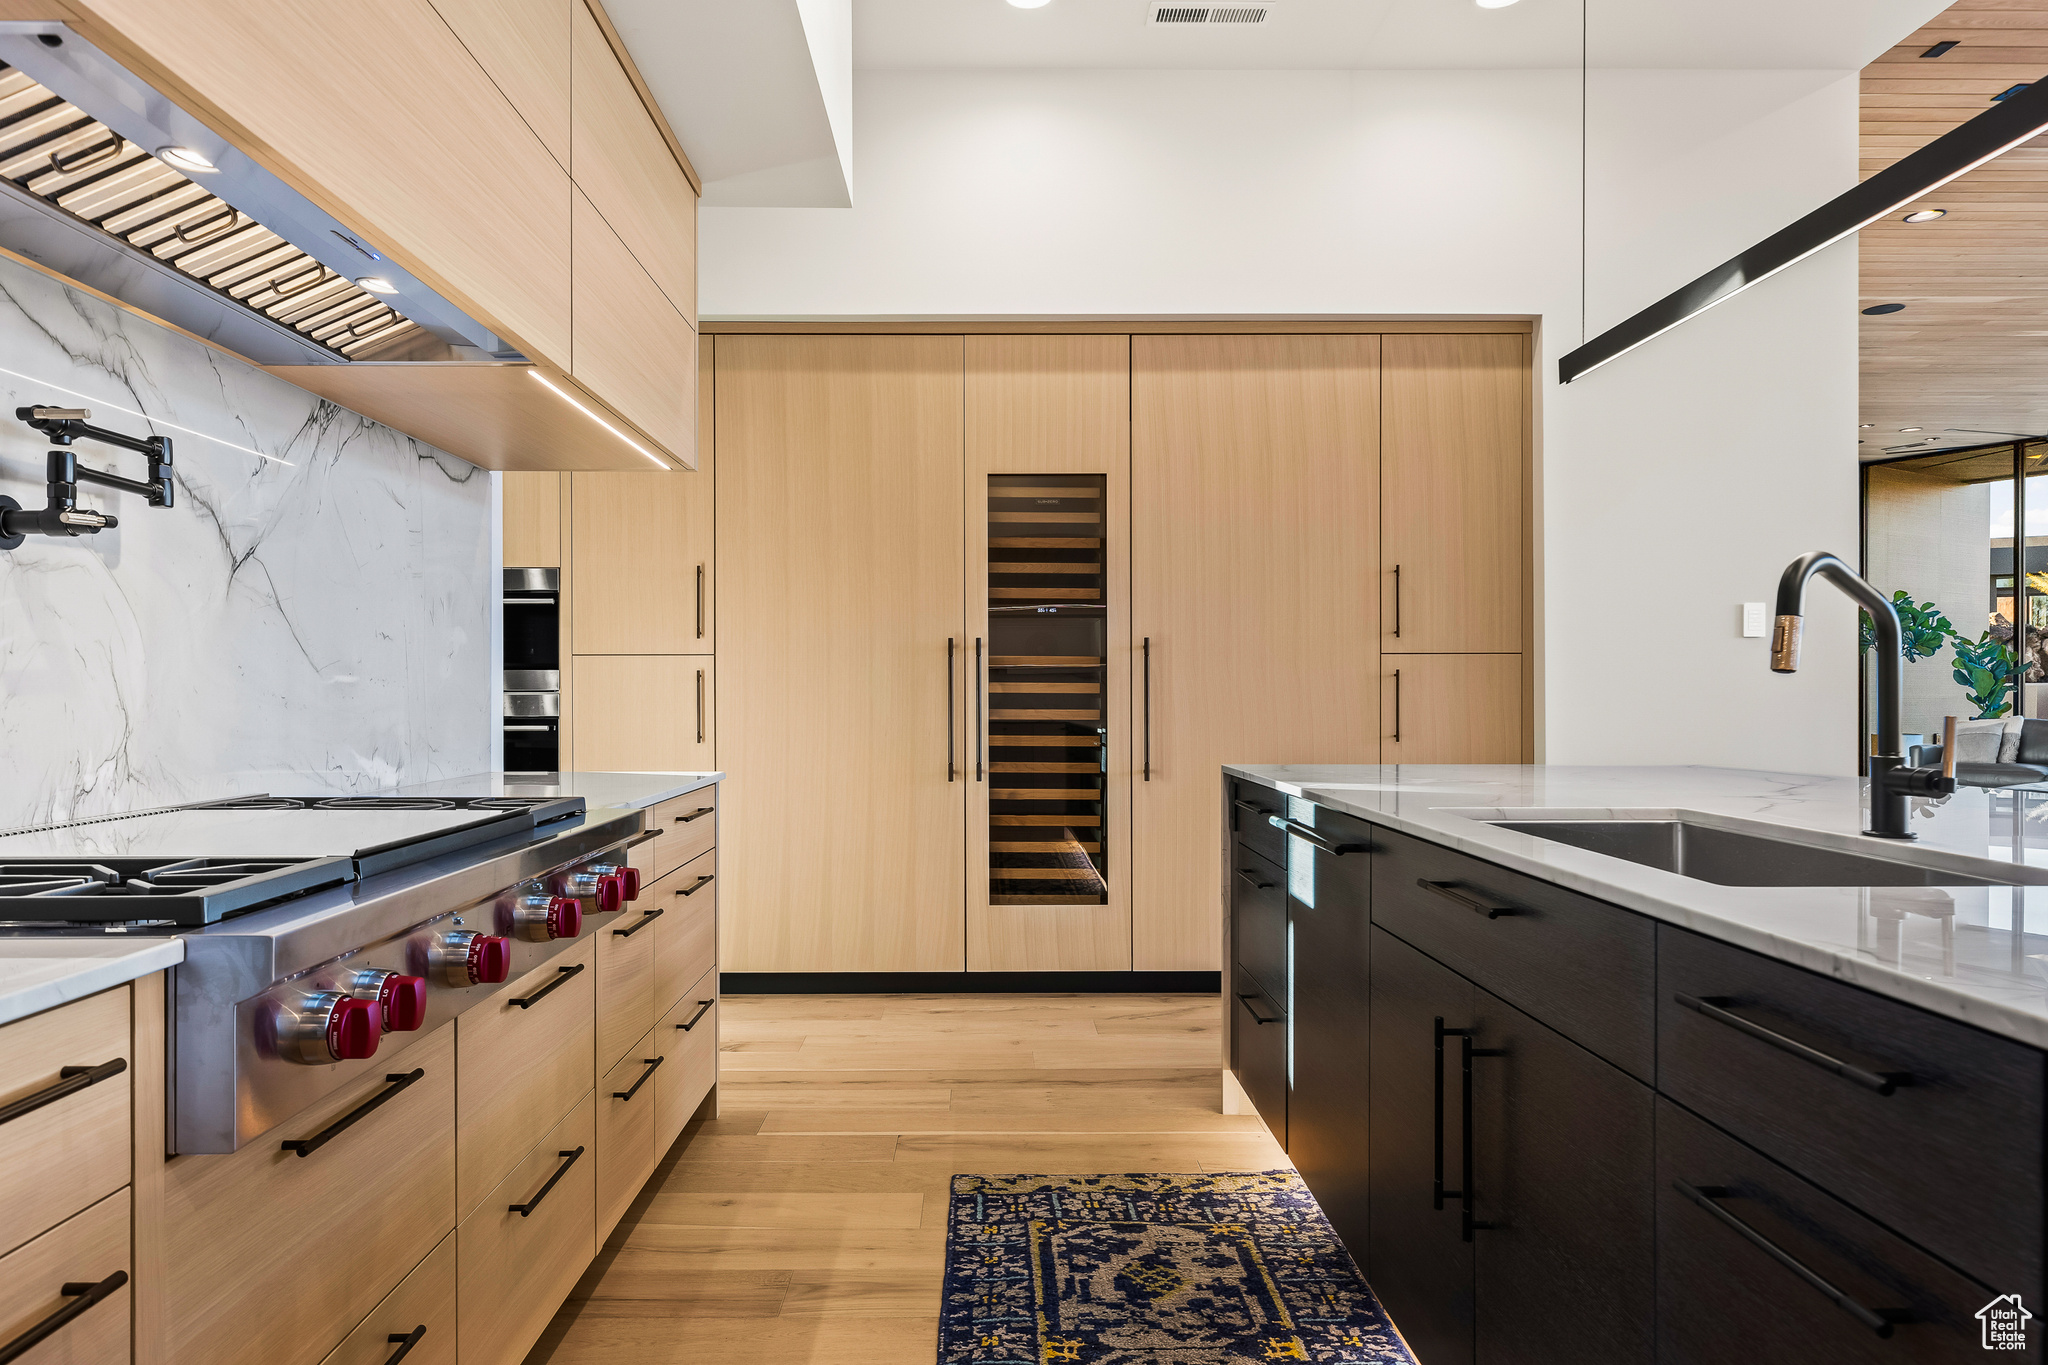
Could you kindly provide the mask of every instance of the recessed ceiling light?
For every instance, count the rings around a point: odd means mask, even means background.
[[[394,295],[399,292],[396,286],[387,278],[376,276],[358,277],[355,282],[359,287],[370,293],[384,295]]]
[[[155,154],[157,158],[182,171],[197,172],[211,172],[217,169],[214,163],[196,150],[180,146],[168,146],[157,149]]]
[[[1042,7],[1049,3],[1049,0],[1007,0],[1012,7],[1023,9],[1034,9]]]
[[[1859,425],[1859,429],[1873,429],[1876,425],[1873,423],[1863,423]]]
[[[1475,0],[1479,7],[1486,9],[1500,9],[1516,3],[1516,0]]]
[[[1866,308],[1860,311],[1866,315],[1883,315],[1903,311],[1905,305],[1898,303],[1885,303]]]
[[[1932,221],[1946,215],[1947,210],[1941,208],[1919,210],[1905,215],[1902,221],[1910,224]]]
[[[1901,433],[1910,432],[1918,432],[1925,429],[1918,426],[1905,426],[1898,429]]]

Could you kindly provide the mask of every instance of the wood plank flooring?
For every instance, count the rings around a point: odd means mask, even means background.
[[[921,1365],[934,1359],[950,1176],[956,1173],[1090,1173],[1270,1170],[1289,1163],[1257,1118],[1220,1113],[1220,1011],[1216,996],[931,996],[725,996],[721,1005],[720,1116],[687,1129],[527,1360],[527,1365],[665,1365],[736,1359],[763,1365]]]

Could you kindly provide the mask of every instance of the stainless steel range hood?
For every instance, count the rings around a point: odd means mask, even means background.
[[[268,365],[521,361],[525,358],[271,172],[263,168],[63,24],[0,21],[0,246],[255,362]]]

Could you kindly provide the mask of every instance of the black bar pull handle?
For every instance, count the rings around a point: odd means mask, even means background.
[[[1257,890],[1272,889],[1273,883],[1259,880],[1257,874],[1251,869],[1240,868],[1236,870],[1236,875]]]
[[[420,1324],[409,1333],[392,1333],[386,1338],[389,1344],[397,1345],[401,1348],[386,1359],[385,1365],[399,1365],[425,1335],[427,1331],[426,1324]]]
[[[1399,639],[1402,633],[1401,626],[1401,566],[1397,563],[1393,568],[1394,592],[1394,604],[1392,636]]]
[[[630,937],[645,928],[653,921],[665,913],[665,908],[655,908],[643,912],[642,917],[627,928],[613,930],[614,936],[624,938]]]
[[[416,1068],[409,1073],[393,1073],[386,1076],[387,1087],[309,1139],[286,1140],[281,1143],[281,1150],[296,1152],[300,1158],[306,1157],[376,1110],[405,1089],[419,1081],[425,1074],[423,1068]]]
[[[700,1021],[716,1002],[714,998],[697,1001],[698,1008],[688,1021],[677,1024],[678,1030],[689,1031]]]
[[[1313,827],[1279,815],[1267,816],[1268,823],[1332,856],[1342,856],[1353,853],[1370,851],[1371,846],[1365,842],[1338,843],[1331,840]]]
[[[571,979],[582,972],[587,964],[579,964],[558,967],[558,975],[531,995],[523,998],[512,999],[509,1003],[522,1009],[529,1008],[549,994],[564,985]]]
[[[956,686],[955,669],[956,637],[948,637],[946,662],[947,674],[946,692],[947,778],[949,783],[956,780],[957,766],[956,743]]]
[[[1394,709],[1392,741],[1397,744],[1401,742],[1402,732],[1401,720],[1402,716],[1401,677],[1401,670],[1397,668],[1393,672],[1394,696]]]
[[[129,1277],[126,1271],[117,1271],[98,1282],[67,1282],[60,1285],[59,1295],[73,1300],[31,1326],[26,1331],[0,1346],[0,1365],[17,1360],[128,1283]]]
[[[1142,645],[1142,768],[1143,780],[1149,782],[1151,778],[1151,670],[1150,666],[1151,644],[1149,637],[1144,637]]]
[[[702,640],[705,634],[705,585],[706,567],[701,561],[696,567],[696,609],[695,638]]]
[[[576,1149],[558,1151],[558,1158],[563,1158],[562,1163],[531,1199],[524,1203],[508,1205],[508,1211],[519,1213],[523,1217],[528,1217],[587,1149],[580,1144]]]
[[[1253,1002],[1261,998],[1254,993],[1238,993],[1237,998],[1244,1004],[1247,1011],[1256,1023],[1261,1025],[1280,1022],[1280,1015],[1269,1018],[1260,1016]]]
[[[650,1059],[643,1059],[644,1072],[625,1092],[612,1092],[613,1098],[629,1102],[646,1083],[665,1060],[665,1055]]]
[[[715,880],[715,874],[702,874],[688,887],[676,890],[675,895],[685,897],[692,896]]]
[[[1734,1014],[1726,1007],[1736,1002],[1728,997],[1697,997],[1678,992],[1673,997],[1676,1003],[1868,1089],[1880,1096],[1890,1096],[1899,1088],[1913,1084],[1913,1074],[1904,1071],[1876,1072],[1847,1062]]]
[[[675,817],[675,823],[689,823],[715,812],[716,807],[700,807],[684,815]]]
[[[984,643],[982,637],[976,637],[974,644],[974,677],[972,687],[974,698],[974,751],[975,781],[982,781],[984,777],[984,731],[987,706],[984,679]]]
[[[697,728],[696,726],[696,744],[703,745],[706,737],[706,671],[698,668],[695,679]]]
[[[1735,1193],[1722,1186],[1693,1186],[1682,1180],[1673,1180],[1673,1188],[1798,1277],[1823,1296],[1882,1338],[1892,1337],[1894,1326],[1911,1320],[1910,1315],[1897,1310],[1873,1310],[1851,1297],[1716,1202]]]
[[[1421,888],[1441,896],[1466,909],[1492,919],[1524,913],[1519,908],[1512,905],[1483,901],[1460,889],[1460,883],[1449,881],[1435,881],[1425,878],[1418,878],[1416,884]]]
[[[1233,807],[1248,813],[1257,818],[1271,818],[1273,813],[1246,800],[1239,798],[1233,800]]]
[[[65,1066],[60,1069],[59,1081],[0,1107],[0,1124],[4,1124],[124,1072],[128,1066],[125,1058],[116,1058],[94,1066]]]

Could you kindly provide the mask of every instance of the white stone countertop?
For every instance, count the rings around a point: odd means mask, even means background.
[[[1743,887],[1718,885],[1483,823],[1501,819],[1670,819],[1680,815],[1754,833],[1788,835],[1843,850],[1949,867],[1996,879],[1999,865],[2028,867],[2032,878],[2048,882],[2048,791],[1964,789],[1944,800],[1912,802],[1913,844],[1880,841],[1860,834],[1867,820],[1860,779],[1697,767],[1595,767],[1411,765],[1225,765],[1225,772],[1789,963],[1830,976],[2031,1045],[2048,1049],[2048,885],[1905,887]]]
[[[569,772],[538,774],[489,772],[410,785],[396,789],[399,794],[457,796],[583,796],[589,809],[620,807],[644,809],[724,780],[723,772],[685,773],[638,772]]]
[[[178,937],[120,939],[102,935],[89,938],[44,938],[0,939],[0,1025],[62,1005],[175,965],[185,959],[185,943]]]

